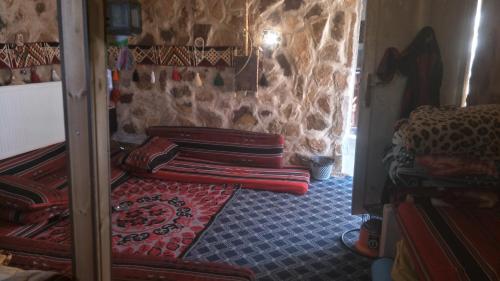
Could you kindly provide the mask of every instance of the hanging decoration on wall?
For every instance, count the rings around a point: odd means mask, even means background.
[[[145,46],[129,45],[127,51],[123,50],[123,53],[120,46],[112,46],[108,48],[108,54],[111,62],[117,62],[119,57],[122,56],[120,65],[120,69],[127,69],[131,70],[132,66],[137,64],[188,67],[195,65],[194,58],[194,48],[186,46],[167,46],[161,45]],[[33,43],[25,43],[19,46],[15,43],[0,43],[0,68],[8,68],[12,69],[29,68],[36,66],[61,64],[60,45],[58,42],[35,42]],[[205,47],[203,59],[198,62],[196,66],[209,67],[216,67],[220,66],[229,67],[233,67],[234,54],[237,47]],[[116,65],[109,65],[113,68]]]
[[[217,72],[217,73],[214,79],[214,85],[219,87],[224,86],[224,81],[223,77],[222,77],[220,72]]]
[[[130,70],[133,68],[134,64],[134,58],[132,54],[127,46],[123,46],[120,50],[117,61],[116,68],[120,70]]]
[[[155,64],[167,66],[173,66],[186,67],[192,65],[192,54],[189,47],[179,46],[155,46],[156,54],[158,60]]]
[[[119,82],[120,78],[119,73],[119,71],[115,69],[114,71],[113,69],[112,76],[112,81],[115,83]]]
[[[151,76],[150,80],[151,84],[155,84],[156,80],[155,74],[154,70],[151,72]]]
[[[119,90],[119,82],[120,80],[119,71],[115,69],[112,73],[112,78],[113,88],[111,92],[111,100],[115,105],[118,104],[121,94]]]
[[[181,75],[178,70],[174,67],[174,68],[172,72],[172,80],[175,81],[181,81],[182,79]]]
[[[59,81],[61,80],[59,76],[54,68],[52,68],[51,73],[51,81]]]
[[[205,55],[205,41],[203,38],[199,37],[195,39],[194,44],[194,48],[193,52],[194,58],[194,63],[196,67],[198,67],[201,61],[204,59]],[[198,70],[195,74],[194,79],[194,83],[196,87],[200,87],[204,86],[199,73]]]
[[[203,85],[203,83],[200,76],[199,72],[196,72],[195,75],[194,81],[194,85],[197,87],[202,87]]]
[[[196,48],[185,46],[175,46],[155,45],[149,46],[129,45],[128,47],[133,59],[133,64],[146,65],[157,65],[166,66],[189,67],[193,66],[214,67],[219,67],[217,66],[229,67],[233,67],[233,60],[236,47],[205,47],[203,59],[196,63],[194,53]],[[117,46],[112,46],[108,48],[108,56],[110,57],[110,61],[117,61],[120,53],[120,48]]]
[[[232,67],[233,65],[234,48],[218,47],[205,47],[205,54],[202,60],[198,64],[198,66],[207,67]]]
[[[140,77],[138,72],[137,69],[135,69],[132,76],[132,80],[135,82],[139,82],[140,81]]]
[[[167,87],[167,70],[164,69],[160,71],[159,79],[160,87],[161,90],[165,91]]]
[[[37,73],[35,69],[36,68],[31,68],[30,71],[30,82],[33,83],[38,83],[42,82],[40,77]]]
[[[29,68],[36,66],[60,64],[60,58],[59,43],[55,42],[38,42],[34,43],[24,43],[21,45],[14,43],[0,43],[0,68],[8,68],[12,69]]]
[[[258,86],[266,87],[270,86],[269,85],[266,75],[263,72],[260,78],[258,84],[260,85]]]

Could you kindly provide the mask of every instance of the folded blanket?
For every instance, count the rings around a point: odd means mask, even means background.
[[[457,176],[470,175],[498,177],[498,171],[494,161],[490,160],[479,160],[461,157],[451,156],[425,155],[420,155],[416,157],[416,162],[424,168],[429,175],[434,176]]]
[[[413,111],[409,118],[407,126],[402,127],[405,145],[411,151],[418,155],[423,154],[458,156],[490,160],[500,160],[500,105],[482,105],[462,108],[439,108],[428,106],[423,106]]]

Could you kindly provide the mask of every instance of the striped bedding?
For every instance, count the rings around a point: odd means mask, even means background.
[[[138,258],[131,255],[115,256],[112,269],[114,281],[139,280],[145,276],[152,277],[156,280],[170,280],[189,281],[193,280],[220,281],[245,281],[254,280],[254,275],[250,270],[232,266],[207,263],[189,262],[142,256]],[[0,249],[13,254],[11,265],[26,269],[32,269],[53,270],[71,275],[71,256],[68,245],[38,240],[34,241],[32,237],[45,233],[63,221],[58,219],[30,225],[21,225],[0,221]],[[0,175],[11,175],[25,178],[43,183],[48,188],[53,188],[63,190],[68,187],[67,178],[65,144],[57,144],[0,161]],[[117,168],[116,163],[122,162],[116,159],[123,158],[122,151],[113,151],[111,157],[112,168],[111,173],[111,189],[116,188],[130,178],[127,172]],[[66,219],[68,213],[61,217]]]
[[[207,160],[212,160],[216,159],[220,162],[230,163],[236,165],[273,168],[283,168],[284,137],[280,135],[244,131],[229,129],[206,128],[200,127],[176,127],[156,126],[147,128],[147,134],[150,136],[160,136],[165,137],[173,141],[178,145],[183,156],[192,157]]]
[[[59,143],[19,155],[0,161],[0,175],[5,176],[5,175],[14,176],[25,178],[39,183],[50,189],[64,190],[68,187],[66,159],[67,159],[66,151],[66,147],[64,143]],[[0,236],[19,237],[30,237],[47,229],[53,224],[54,220],[51,220],[35,224],[31,224],[21,225],[0,220]],[[111,175],[111,187],[113,188],[121,184],[129,178],[129,174],[112,164]],[[118,150],[113,150],[111,154],[112,159],[119,157],[122,152]],[[57,219],[62,216],[53,218]]]
[[[416,271],[422,280],[471,280],[475,281],[492,280],[500,280],[500,211],[496,209],[481,209],[445,207],[435,207],[427,200],[422,200],[415,204],[406,202],[399,205],[397,209],[397,218],[402,230],[403,235],[410,247]]]
[[[19,155],[0,161],[0,175],[24,175],[28,173],[37,173],[43,167],[43,172],[50,172],[46,170],[53,166],[47,164],[56,161],[62,161],[64,162],[66,147],[65,143],[60,143],[52,145],[40,149]]]
[[[112,269],[112,281],[141,280],[165,280],[188,281],[251,281],[255,279],[253,273],[249,270],[239,267],[220,264],[194,262],[168,259],[160,257],[143,257],[139,258],[129,255],[114,255]],[[56,271],[66,275],[71,275],[71,259],[72,255],[69,247],[61,244],[39,241],[33,244],[33,240],[21,238],[11,238],[0,238],[0,249],[8,253],[12,254],[12,259],[9,265],[29,270],[32,269]]]
[[[308,170],[300,167],[287,167],[278,169],[236,166],[217,162],[182,156],[178,156],[155,173],[141,173],[135,174],[141,177],[147,177],[184,182],[203,183],[217,183],[240,184],[242,188],[257,189],[278,192],[286,192],[301,195],[306,193],[309,186],[310,176]]]

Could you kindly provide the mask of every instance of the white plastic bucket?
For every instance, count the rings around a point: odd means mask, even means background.
[[[310,167],[311,173],[313,178],[317,180],[326,180],[330,178],[333,168],[334,162],[335,162],[333,158],[328,157],[324,156],[315,156],[310,159]]]

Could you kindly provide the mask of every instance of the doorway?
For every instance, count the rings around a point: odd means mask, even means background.
[[[358,46],[356,64],[354,79],[354,87],[348,99],[349,102],[348,107],[348,112],[346,125],[344,131],[344,137],[342,143],[342,174],[350,176],[354,175],[356,144],[356,139],[358,127],[358,119],[360,95],[362,71],[364,56],[365,26],[366,28],[366,10],[367,0],[362,0],[360,10],[360,16]]]
[[[358,116],[356,130],[356,146],[354,171],[353,204],[352,212],[357,214],[366,212],[366,206],[380,205],[382,192],[387,180],[387,171],[382,161],[386,150],[392,145],[392,138],[394,131],[394,125],[401,115],[400,109],[402,95],[405,89],[407,77],[396,73],[392,81],[384,84],[378,83],[376,76],[377,68],[386,50],[392,46],[402,53],[423,28],[429,26],[433,29],[439,46],[441,59],[444,67],[440,98],[440,105],[461,105],[467,69],[470,59],[470,54],[477,0],[462,1],[456,5],[450,6],[448,1],[420,1],[408,2],[371,0],[366,2],[366,35],[363,43],[362,60],[362,70],[359,75],[360,83],[357,101]]]

